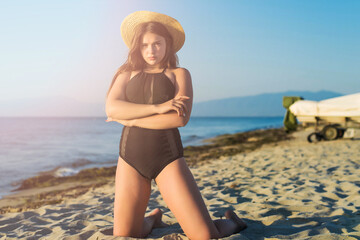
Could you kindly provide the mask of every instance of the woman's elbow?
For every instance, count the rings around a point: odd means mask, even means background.
[[[119,109],[120,108],[116,108],[113,104],[106,104],[105,110],[107,117],[109,117],[115,119],[124,119],[125,121],[125,118],[123,118],[122,113]]]
[[[113,110],[111,106],[109,105],[111,104],[106,104],[105,108],[105,112],[107,116],[107,117],[111,117],[112,119],[113,115]]]
[[[180,119],[180,127],[185,127],[187,124],[189,120],[189,118],[185,116],[181,116],[179,117]]]

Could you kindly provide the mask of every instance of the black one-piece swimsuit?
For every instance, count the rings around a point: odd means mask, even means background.
[[[180,135],[178,128],[164,129],[151,129],[136,127],[130,127],[124,126],[122,131],[119,149],[119,156],[123,159],[143,176],[148,179],[155,179],[160,172],[170,163],[183,156],[183,148]],[[175,94],[175,88],[171,80],[164,74],[165,69],[160,73],[147,73],[142,71],[135,75],[128,83],[126,87],[126,100],[133,103],[142,104],[160,104],[174,98]]]

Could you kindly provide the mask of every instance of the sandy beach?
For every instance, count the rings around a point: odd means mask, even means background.
[[[278,141],[267,141],[262,144],[256,144],[260,139],[256,137],[247,137],[239,144],[228,143],[221,147],[220,156],[214,154],[205,156],[201,164],[189,164],[213,219],[222,217],[226,209],[232,209],[247,222],[248,228],[242,232],[224,239],[247,239],[251,240],[298,239],[324,240],[333,239],[360,239],[360,140],[343,139],[334,141],[324,141],[310,144],[305,139],[310,130],[303,129],[291,134],[289,138],[283,138]],[[71,181],[51,186],[25,189],[0,200],[0,239],[133,239],[112,236],[114,184],[112,173],[98,181],[77,181],[76,187]],[[147,212],[158,207],[163,211],[163,219],[171,227],[154,229],[148,239],[187,239],[173,215],[168,209],[159,192],[154,182]],[[241,151],[235,150],[245,145],[249,146]],[[236,139],[230,135],[225,139]]]

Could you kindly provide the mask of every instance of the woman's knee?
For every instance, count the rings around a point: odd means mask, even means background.
[[[119,228],[114,226],[113,233],[114,236],[125,237],[132,237],[131,234],[131,232],[130,231],[126,231],[122,230]]]
[[[126,232],[118,231],[114,231],[113,234],[113,236],[119,237],[123,237],[138,238],[144,238],[147,236],[143,236],[142,234],[133,234],[130,232],[124,231]]]
[[[113,233],[114,236],[128,237],[137,238],[143,238],[147,236],[143,234],[141,229],[132,229],[131,227],[127,226],[116,226],[116,224],[114,224]]]
[[[218,237],[211,233],[210,230],[206,229],[200,229],[196,228],[196,229],[190,232],[188,232],[184,231],[187,237],[192,240],[207,240],[211,239],[218,238]]]

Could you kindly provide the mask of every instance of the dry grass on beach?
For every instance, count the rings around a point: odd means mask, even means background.
[[[277,142],[269,142],[258,144],[256,148],[237,152],[232,150],[215,158],[207,158],[199,164],[192,165],[192,170],[212,217],[219,219],[227,209],[232,209],[248,223],[248,229],[225,239],[309,239],[313,240],[342,239],[360,239],[360,140],[339,140],[309,144],[306,140],[307,130],[301,130]],[[0,216],[0,239],[17,239],[21,238],[40,239],[122,239],[107,235],[111,230],[113,205],[114,181],[110,181],[99,187],[92,187],[77,196],[64,197],[60,203],[43,206],[18,213],[5,213]],[[148,238],[153,239],[187,239],[176,220],[165,204],[155,184],[153,184],[152,194],[149,204],[148,212],[159,206],[164,213],[164,220],[170,227],[154,230]],[[232,142],[219,148],[234,149],[239,143]],[[260,141],[255,137],[247,137],[243,143]],[[237,139],[236,135],[231,135],[232,139]]]

